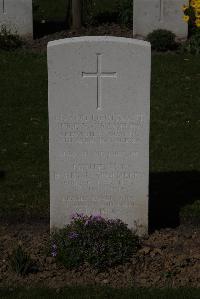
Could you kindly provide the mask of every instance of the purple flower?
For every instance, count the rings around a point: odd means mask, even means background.
[[[52,256],[55,257],[57,256],[57,252],[56,251],[52,251]]]
[[[91,224],[91,219],[90,221],[89,219],[85,221],[85,226],[87,226],[90,222]]]
[[[79,236],[78,233],[74,232],[70,232],[68,236],[70,239],[75,239]]]
[[[75,213],[71,214],[70,219],[71,217],[71,220],[75,219],[77,215],[78,214]]]
[[[117,220],[115,219],[110,219],[106,222],[108,222],[108,224],[116,224],[117,222]]]
[[[57,246],[58,245],[54,244],[52,246],[52,252],[51,253],[53,257],[56,257],[57,255]]]
[[[101,215],[99,214],[95,214],[91,216],[91,220],[99,221],[103,219]]]
[[[73,220],[80,218],[83,218],[84,216],[84,214],[82,213],[73,213],[70,218]]]

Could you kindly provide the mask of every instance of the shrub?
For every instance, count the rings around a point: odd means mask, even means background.
[[[0,49],[7,50],[13,50],[22,46],[23,45],[23,41],[22,40],[17,33],[13,34],[11,33],[10,29],[7,29],[5,25],[3,25],[1,26],[0,35]]]
[[[30,273],[37,272],[38,269],[37,268],[35,264],[28,254],[25,252],[21,245],[17,245],[19,246],[15,249],[13,251],[10,257],[10,264],[13,271],[19,275],[25,276],[26,275]]]
[[[199,226],[200,224],[200,200],[198,200],[193,203],[194,204],[184,206],[181,210],[180,213],[180,217],[181,223],[186,224],[190,224]]]
[[[172,50],[176,49],[177,45],[176,41],[175,40],[175,34],[170,31],[162,29],[157,29],[159,30],[154,30],[152,33],[148,34],[147,39],[151,44],[152,45],[152,49],[163,52],[164,51]]]
[[[139,239],[121,220],[111,220],[102,218],[100,215],[92,216],[84,216],[77,213],[72,219],[71,223],[64,228],[56,231],[52,234],[51,241],[52,251],[52,255],[68,269],[77,268],[85,264],[88,264],[94,268],[101,270],[128,262],[139,247]]]
[[[190,38],[190,39],[185,42],[182,47],[182,51],[185,52],[196,55],[200,54],[200,30],[197,30]]]

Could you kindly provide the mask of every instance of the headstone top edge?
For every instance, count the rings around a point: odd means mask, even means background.
[[[113,36],[81,36],[83,37],[78,37],[68,38],[51,41],[47,44],[47,47],[48,49],[55,46],[64,45],[75,43],[88,42],[88,43],[93,42],[113,42],[124,43],[151,48],[151,44],[149,42],[132,38],[119,37]]]

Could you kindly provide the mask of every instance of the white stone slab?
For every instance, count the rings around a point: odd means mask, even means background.
[[[188,3],[188,0],[134,0],[134,6],[133,10],[134,14],[133,19],[133,28],[134,36],[138,35],[145,37],[154,30],[159,29],[164,29],[172,31],[179,38],[186,39],[188,34],[188,26],[186,22],[184,22],[182,18],[183,16],[182,6]]]
[[[32,0],[0,0],[0,26],[5,25],[13,33],[17,32],[20,35],[28,35],[32,36],[33,34],[33,26],[32,5]]]
[[[81,213],[89,215],[99,213],[103,216],[114,219],[119,218],[128,224],[130,228],[137,229],[139,234],[147,233],[148,223],[148,188],[149,166],[149,138],[150,104],[150,74],[151,52],[150,44],[139,40],[113,37],[83,37],[60,40],[48,44],[49,101],[50,183],[50,209],[51,227],[61,227],[70,222],[70,215],[74,213]]]

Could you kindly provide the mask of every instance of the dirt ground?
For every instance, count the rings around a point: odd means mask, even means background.
[[[95,26],[84,28],[77,30],[68,30],[59,32],[49,35],[43,37],[39,39],[31,40],[33,39],[28,39],[25,44],[23,48],[36,52],[46,52],[48,42],[54,40],[68,38],[80,36],[106,36],[104,35],[111,36],[125,37],[132,38],[133,36],[133,31],[130,29],[126,27],[122,27],[116,24],[106,24],[99,26],[95,27]]]
[[[142,240],[142,245],[136,256],[133,257],[131,262],[123,266],[119,266],[102,273],[100,273],[86,266],[78,270],[68,271],[62,265],[56,264],[55,259],[47,254],[47,246],[49,238],[49,227],[47,224],[35,223],[36,224],[0,225],[0,286],[45,286],[57,289],[69,285],[107,285],[118,288],[131,286],[140,287],[200,287],[200,228],[181,226],[176,229],[166,229],[155,232]],[[36,273],[31,273],[24,277],[17,276],[11,269],[9,261],[9,257],[19,241],[26,251],[36,263],[39,271]]]

